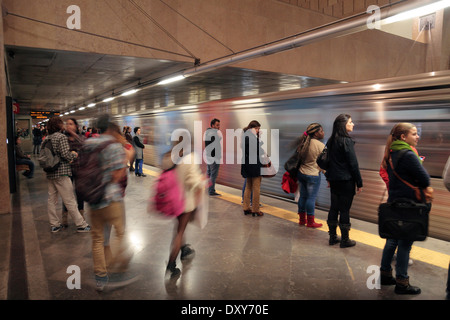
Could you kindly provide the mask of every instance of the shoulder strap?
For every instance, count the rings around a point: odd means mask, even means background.
[[[405,180],[398,175],[399,174],[395,171],[392,159],[392,157],[389,158],[389,163],[392,170],[396,177],[405,184],[414,190],[417,190],[418,188]],[[399,154],[396,160],[396,167],[398,163],[398,162],[403,155],[409,150],[405,149],[404,149],[399,151]]]

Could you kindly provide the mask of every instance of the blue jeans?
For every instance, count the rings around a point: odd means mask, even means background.
[[[298,212],[305,212],[309,215],[314,215],[315,211],[315,203],[316,199],[320,186],[321,179],[320,174],[317,176],[306,175],[298,171],[298,178],[300,185],[300,197],[298,203]]]
[[[218,175],[219,171],[220,164],[214,163],[207,165],[207,176],[209,176],[211,183],[210,187],[209,188],[209,194],[213,194],[216,192],[215,187],[216,180]]]
[[[29,159],[16,159],[16,164],[21,164],[30,166],[29,167],[29,172],[26,176],[29,178],[32,178],[34,174],[34,168],[35,166],[33,161]]]
[[[143,159],[136,159],[135,164],[135,173],[137,174],[141,174],[143,173],[142,169],[143,163]]]
[[[380,270],[387,271],[392,271],[391,263],[396,249],[398,247],[397,253],[396,264],[396,277],[399,278],[407,279],[408,277],[407,271],[408,267],[409,257],[413,241],[405,240],[387,239],[385,246],[383,250]]]

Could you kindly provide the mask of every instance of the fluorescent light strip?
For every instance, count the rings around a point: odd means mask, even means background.
[[[139,91],[137,90],[139,89],[133,89],[128,91],[127,91],[121,94],[121,96],[126,96],[131,95]]]
[[[104,99],[103,102],[109,102],[115,99],[115,97],[111,97]]]
[[[179,81],[185,78],[185,76],[183,75],[180,75],[176,76],[169,78],[165,80],[163,80],[157,83],[158,85],[162,85],[167,84],[174,82]]]
[[[427,15],[450,6],[450,0],[442,0],[425,6],[407,11],[393,16],[386,19],[382,20],[382,24],[388,24],[405,20],[416,17],[423,16]]]

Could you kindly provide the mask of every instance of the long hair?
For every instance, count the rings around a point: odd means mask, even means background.
[[[297,151],[299,155],[299,159],[302,164],[304,160],[309,149],[310,144],[311,140],[315,134],[315,133],[319,131],[322,127],[319,123],[311,123],[307,128],[300,139],[300,143],[297,149]]]
[[[261,127],[260,123],[256,120],[252,120],[247,126],[248,127],[243,128],[244,133],[245,132],[250,129],[254,128]]]
[[[390,149],[392,142],[397,140],[401,140],[401,138],[402,134],[407,135],[411,129],[415,127],[416,126],[410,123],[398,123],[392,128],[390,133],[387,139],[383,158],[381,165],[382,167],[386,169],[387,168],[387,164],[389,160],[390,154]]]
[[[345,137],[350,137],[346,129],[346,125],[351,116],[347,114],[341,114],[337,116],[335,120],[334,120],[332,133],[328,141],[328,145],[331,146],[340,138]]]
[[[67,119],[73,121],[76,127],[76,134],[80,135],[78,134],[80,134],[78,123],[76,119],[74,118],[69,118]]]

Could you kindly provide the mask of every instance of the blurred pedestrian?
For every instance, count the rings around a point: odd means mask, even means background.
[[[209,194],[211,196],[220,196],[220,194],[216,192],[215,187],[216,180],[218,176],[220,164],[222,160],[222,144],[223,136],[220,130],[220,120],[215,118],[210,122],[210,127],[205,132],[204,140],[205,144],[207,163],[207,175],[210,179]],[[209,150],[211,147],[208,148],[209,145],[214,145],[214,149]]]
[[[131,133],[132,130],[131,127],[127,126],[125,128],[125,132],[124,136],[127,142],[132,146],[133,146],[133,139]],[[135,160],[134,155],[132,159],[129,159],[129,171],[132,172],[136,169],[134,169],[134,164]],[[134,148],[133,149],[134,151]]]
[[[130,277],[126,274],[131,257],[125,237],[125,220],[124,191],[123,182],[126,175],[127,163],[128,159],[123,144],[118,143],[118,135],[126,145],[126,140],[121,136],[119,127],[111,122],[108,115],[101,115],[97,121],[97,128],[103,133],[99,136],[86,140],[85,147],[87,152],[92,151],[104,143],[110,142],[99,154],[101,163],[98,169],[98,173],[103,176],[103,181],[107,183],[105,189],[102,199],[99,203],[93,204],[89,204],[92,229],[92,251],[96,284],[96,289],[102,292],[107,285],[111,287],[124,285],[135,280],[134,276]],[[109,241],[105,241],[105,230],[108,238],[111,225],[114,228],[118,246],[116,256],[110,256],[113,250],[110,251],[105,248]]]
[[[187,243],[186,245],[185,232],[188,222],[192,221],[195,214],[196,210],[199,205],[202,193],[205,187],[205,179],[199,165],[194,162],[194,153],[185,154],[181,148],[178,155],[172,155],[174,148],[178,143],[177,141],[170,151],[163,155],[162,162],[162,169],[167,170],[176,166],[173,170],[176,170],[176,175],[178,180],[183,188],[185,204],[185,209],[183,213],[177,217],[177,223],[174,230],[174,236],[172,241],[168,264],[166,268],[166,272],[170,272],[171,277],[176,277],[181,273],[180,269],[176,267],[176,260],[181,250],[181,260],[187,259],[195,254],[195,250]],[[186,157],[190,158],[190,161],[185,161]]]
[[[244,193],[243,210],[245,215],[250,214],[254,216],[263,216],[264,213],[260,211],[260,187],[262,178],[261,173],[262,164],[260,158],[264,153],[261,147],[261,143],[259,138],[261,125],[258,121],[253,120],[243,129],[244,133],[242,137],[242,141],[243,157],[241,167],[241,176],[246,179],[246,185]],[[249,205],[252,197],[252,207]]]
[[[355,141],[349,136],[349,132],[353,131],[354,124],[350,115],[346,114],[341,114],[334,120],[332,134],[327,143],[329,158],[329,167],[325,174],[330,187],[331,201],[327,222],[329,229],[329,244],[333,245],[340,242],[340,247],[342,248],[355,246],[356,242],[349,238],[349,233],[351,226],[349,213],[355,193],[359,193],[362,191],[363,183],[360,172],[358,162],[354,148]],[[342,239],[337,238],[336,229],[338,224],[341,231]]]
[[[40,124],[37,124],[35,128],[32,130],[33,138],[33,154],[40,154],[40,147],[42,143],[42,132]]]
[[[324,138],[324,132],[322,126],[317,123],[313,123],[308,126],[306,131],[302,135],[300,144],[297,149],[299,156],[300,167],[299,165],[298,179],[300,186],[300,197],[298,203],[299,224],[314,228],[322,227],[322,224],[315,222],[315,202],[319,190],[321,179],[320,173],[321,171],[316,162],[317,157],[321,153],[325,146],[320,140]]]
[[[15,163],[19,165],[28,165],[29,169],[24,172],[23,175],[29,179],[33,178],[34,174],[34,167],[35,167],[34,163],[30,158],[30,156],[25,154],[22,149],[21,146],[22,141],[20,136],[16,136],[15,139],[15,150],[16,158]]]
[[[417,153],[415,149],[420,137],[415,126],[409,123],[398,123],[392,130],[387,140],[383,162],[388,163],[390,159],[396,163],[395,172],[403,179],[421,188],[427,188],[430,184],[430,176],[422,165],[422,161]],[[396,285],[395,290],[396,294],[420,294],[421,288],[409,285],[409,277],[407,272],[410,252],[413,242],[409,240],[387,239],[383,250],[380,271],[382,285]],[[388,165],[387,169],[389,181],[389,190],[388,203],[401,198],[417,201],[414,190],[401,181],[394,173],[390,165]],[[398,248],[396,260],[396,279],[393,278],[391,264],[395,251]],[[407,150],[406,152],[399,156],[401,150]]]
[[[80,133],[77,121],[75,118],[70,118],[66,120],[65,133],[68,138],[69,146],[70,151],[74,151],[78,153],[82,146],[85,139]],[[72,176],[70,177],[73,184],[76,179],[76,174],[77,170],[80,165],[77,157],[71,163]],[[77,201],[78,209],[80,213],[84,219],[84,201],[78,195],[75,191]],[[65,228],[69,227],[68,226],[68,213],[67,209],[63,203],[62,219],[62,223]]]
[[[56,211],[56,207],[58,200],[58,193],[61,197],[64,204],[67,208],[69,214],[77,227],[77,232],[90,232],[90,227],[80,213],[77,206],[72,182],[70,178],[72,176],[71,163],[77,158],[78,154],[74,151],[70,151],[70,148],[67,136],[62,133],[64,130],[64,121],[59,117],[52,117],[48,122],[47,129],[49,134],[47,138],[51,141],[53,148],[53,152],[60,157],[60,164],[55,172],[47,172],[48,192],[48,214],[52,232],[58,232],[64,227],[60,222]]]
[[[443,172],[443,182],[448,191],[450,191],[450,157],[449,157],[446,164],[445,168]],[[446,299],[449,300],[450,298],[450,263],[449,261],[449,265],[447,283],[446,290],[447,294]]]
[[[146,177],[146,176],[143,172],[143,151],[145,147],[142,136],[141,135],[141,128],[139,127],[135,127],[134,130],[135,135],[133,138],[133,145],[135,149],[135,175],[141,177]]]

